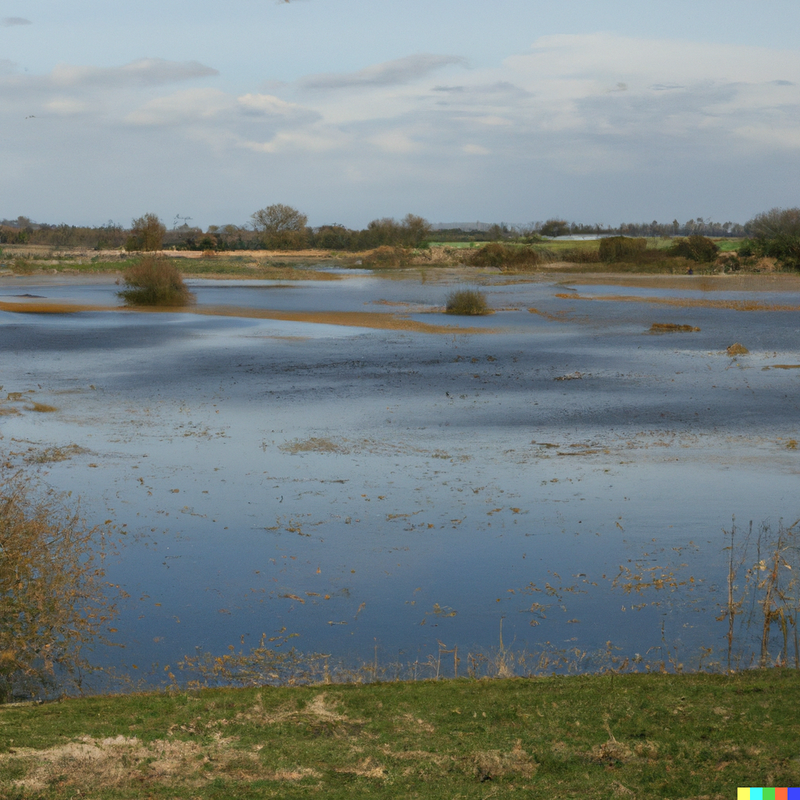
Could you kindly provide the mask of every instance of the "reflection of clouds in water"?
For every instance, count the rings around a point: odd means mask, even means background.
[[[520,311],[497,313],[492,322],[504,331],[490,336],[434,336],[274,321],[164,314],[89,314],[54,318],[12,316],[4,331],[4,393],[33,390],[32,399],[59,408],[51,413],[0,414],[4,443],[25,439],[39,448],[77,446],[66,460],[47,463],[48,481],[81,495],[87,515],[126,525],[126,543],[108,575],[133,595],[150,594],[150,604],[131,601],[118,625],[128,659],[169,661],[199,645],[219,652],[239,636],[286,629],[301,634],[297,647],[367,658],[373,649],[435,652],[437,639],[464,647],[495,645],[499,618],[505,614],[503,636],[520,647],[575,638],[586,649],[611,639],[637,653],[658,642],[664,609],[678,632],[684,599],[624,613],[608,582],[630,558],[667,569],[690,559],[695,579],[723,576],[721,529],[733,516],[750,519],[793,513],[796,454],[784,444],[797,435],[796,370],[761,368],[800,362],[800,353],[787,348],[782,315],[701,308],[656,308],[646,303],[587,303],[579,321],[554,321],[526,310],[533,306],[554,316],[573,302],[545,283],[486,288],[493,306],[519,305]],[[200,302],[219,302],[216,291],[240,304],[295,309],[363,310],[376,302],[429,302],[448,287],[366,279],[267,292],[245,286],[197,287]],[[703,595],[706,610],[686,617],[685,647],[705,642],[715,611],[711,595]],[[665,322],[694,324],[701,332],[655,337],[646,332],[666,314]],[[723,352],[734,333],[752,353],[735,369]],[[542,619],[528,612],[547,583],[559,593]],[[67,291],[77,301],[111,289],[70,287]],[[455,616],[427,613],[436,608],[458,610]],[[55,288],[27,290],[57,298]]]

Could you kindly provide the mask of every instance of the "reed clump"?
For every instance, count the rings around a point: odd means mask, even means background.
[[[475,289],[462,289],[451,292],[448,296],[446,302],[446,313],[453,315],[475,316],[486,315],[492,313],[488,306],[487,300],[485,294]]]
[[[148,255],[132,265],[125,271],[123,278],[126,288],[117,293],[128,306],[156,306],[177,307],[189,305],[194,299],[177,268],[169,260]]]

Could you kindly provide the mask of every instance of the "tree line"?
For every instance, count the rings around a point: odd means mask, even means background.
[[[177,215],[171,230],[153,212],[134,219],[128,229],[112,221],[97,227],[36,223],[26,217],[0,220],[0,244],[36,244],[57,247],[84,247],[90,249],[125,249],[131,251],[154,251],[164,249],[212,251],[317,249],[356,252],[382,247],[421,248],[434,238],[438,241],[510,242],[529,243],[569,235],[588,235],[642,237],[746,237],[743,254],[774,257],[800,267],[800,208],[774,209],[757,215],[747,223],[717,222],[699,217],[682,223],[675,219],[670,223],[623,223],[615,228],[597,224],[589,225],[553,218],[523,226],[511,226],[499,223],[470,230],[459,228],[434,231],[432,225],[422,217],[409,213],[402,220],[386,217],[373,220],[362,230],[354,230],[336,222],[311,228],[306,214],[288,205],[274,204],[255,211],[246,225],[210,225],[206,230],[188,225],[190,219]]]
[[[130,251],[153,251],[162,249],[227,251],[261,249],[270,250],[292,250],[315,249],[347,251],[362,251],[384,246],[412,248],[424,247],[431,236],[431,224],[422,217],[409,213],[400,221],[387,217],[372,220],[364,230],[353,230],[336,223],[315,227],[309,227],[307,216],[291,206],[274,204],[254,212],[248,225],[210,225],[205,231],[185,221],[168,229],[156,214],[148,213],[133,220],[129,229],[110,221],[99,227],[59,225],[35,223],[26,217],[0,220],[0,244],[34,244],[58,247],[84,247],[97,250],[123,248]]]

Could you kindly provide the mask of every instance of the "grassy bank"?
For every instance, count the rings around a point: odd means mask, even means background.
[[[269,279],[276,280],[334,280],[339,277],[313,269],[321,265],[372,269],[386,274],[424,269],[463,268],[465,264],[513,274],[533,274],[557,270],[570,273],[603,274],[610,272],[625,274],[685,274],[690,268],[697,274],[736,270],[765,271],[752,259],[753,264],[735,261],[702,264],[679,257],[667,257],[667,251],[673,243],[672,239],[655,238],[647,240],[648,258],[631,262],[604,263],[599,259],[599,240],[548,241],[529,248],[518,244],[434,243],[420,250],[386,247],[364,252],[302,251],[234,251],[214,253],[202,253],[194,251],[165,251],[163,255],[174,263],[184,277]],[[0,254],[0,274],[33,275],[43,274],[66,275],[119,274],[130,268],[138,259],[134,254],[111,250],[96,252],[73,248],[13,245],[4,247]],[[487,247],[504,249],[506,258],[482,260],[479,255]],[[513,256],[524,252],[532,254],[526,263],[519,263]],[[740,241],[722,242],[725,251],[733,251]]]
[[[0,795],[7,798],[295,798],[410,797],[431,798],[580,797],[732,798],[738,786],[800,786],[800,673],[790,669],[723,675],[612,674],[555,678],[336,685],[307,687],[210,690],[200,692],[72,699],[40,706],[0,707]]]

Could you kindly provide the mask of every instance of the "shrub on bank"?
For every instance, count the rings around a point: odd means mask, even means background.
[[[668,250],[668,255],[683,257],[697,262],[708,263],[715,261],[719,252],[719,248],[717,244],[707,237],[700,235],[692,235],[687,238],[677,240]]]
[[[469,316],[486,315],[491,313],[484,293],[474,289],[462,289],[451,292],[448,296],[446,303],[446,313],[454,315],[462,315]]]
[[[540,261],[539,253],[531,247],[507,245],[497,242],[492,242],[468,253],[465,260],[468,265],[482,267],[496,267],[506,270],[524,269],[536,266]]]
[[[154,257],[145,257],[128,268],[125,272],[123,278],[126,288],[117,293],[129,305],[154,306],[183,306],[192,302],[193,297],[186,286],[180,273],[174,264],[168,260]]]
[[[646,238],[634,238],[622,236],[602,238],[599,245],[599,256],[600,260],[607,263],[624,262],[639,263],[646,258],[647,242]]]

